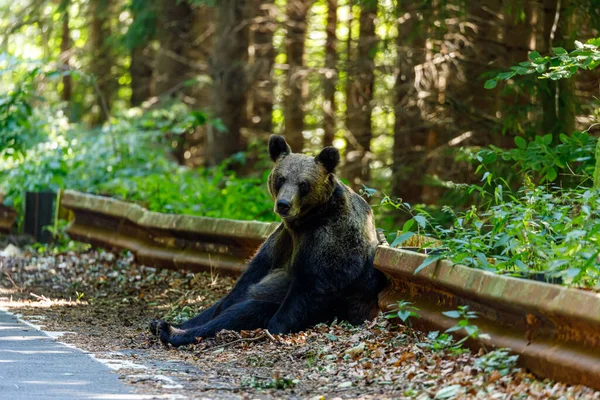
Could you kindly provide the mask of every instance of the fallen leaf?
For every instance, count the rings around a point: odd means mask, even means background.
[[[354,358],[363,353],[365,349],[365,344],[366,343],[362,342],[358,345],[353,347],[346,350],[345,351],[344,353]]]
[[[501,377],[501,375],[499,371],[495,370],[490,375],[488,379],[488,383],[492,383],[500,379]]]
[[[437,392],[434,398],[437,399],[448,399],[456,396],[459,392],[462,387],[460,386],[462,385],[453,385],[441,389]]]
[[[415,354],[411,352],[405,352],[400,358],[399,360],[394,363],[395,368],[396,367],[399,367],[401,364],[410,359],[414,359],[415,358]]]

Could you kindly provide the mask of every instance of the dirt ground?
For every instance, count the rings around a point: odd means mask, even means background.
[[[130,253],[115,254],[99,251],[36,254],[30,250],[15,257],[0,257],[0,307],[22,315],[24,319],[43,326],[44,330],[69,332],[58,339],[90,352],[100,359],[109,359],[122,379],[137,389],[158,394],[172,394],[174,398],[217,399],[399,399],[406,398],[429,399],[469,398],[478,399],[600,399],[600,393],[584,387],[539,380],[527,372],[514,368],[505,371],[490,364],[481,365],[482,355],[444,350],[436,351],[424,334],[408,329],[382,317],[363,326],[354,327],[343,324],[321,325],[303,333],[274,337],[263,331],[237,333],[223,332],[215,339],[205,340],[196,345],[176,349],[163,346],[147,330],[148,321],[156,317],[172,320],[191,317],[226,293],[235,282],[232,277],[161,270],[137,265]]]

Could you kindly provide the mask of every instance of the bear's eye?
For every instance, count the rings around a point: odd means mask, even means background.
[[[281,176],[277,176],[275,180],[275,188],[277,192],[285,182],[285,178]]]
[[[308,194],[308,193],[310,189],[310,185],[306,182],[300,182],[299,187],[300,195],[302,196]]]

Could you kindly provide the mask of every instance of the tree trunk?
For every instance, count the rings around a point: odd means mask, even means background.
[[[520,3],[512,1],[512,8],[504,6],[503,15],[504,19],[503,38],[504,51],[503,52],[502,69],[507,70],[523,61],[527,60],[529,52],[540,47],[538,42],[542,35],[538,31],[541,24],[537,23],[543,19],[543,7],[537,2]],[[508,93],[500,96],[500,114],[499,119],[505,134],[493,136],[490,143],[502,148],[509,148],[514,147],[514,136],[521,134],[528,136],[539,129],[538,119],[540,119],[538,102],[530,91],[525,86],[525,80],[521,79],[519,84],[507,86]],[[531,78],[536,80],[536,84],[541,84],[536,78]],[[498,89],[490,91],[501,93]]]
[[[216,24],[216,7],[205,4],[196,4],[193,8],[193,25],[185,54],[190,63],[189,79],[195,79],[194,85],[187,85],[183,92],[183,100],[194,109],[204,113],[211,113],[213,109],[213,88],[209,61],[214,49],[214,44]],[[197,127],[193,132],[185,135],[183,154],[185,165],[192,167],[198,167],[206,164],[206,150],[204,144],[206,140],[207,130],[212,128],[207,125]]]
[[[208,165],[217,165],[230,156],[245,149],[245,145],[241,132],[242,127],[246,126],[245,112],[246,108],[248,83],[247,74],[247,60],[249,39],[247,18],[249,14],[250,0],[219,0],[218,5],[218,15],[216,29],[216,42],[211,64],[214,87],[213,104],[216,116],[222,120],[225,130],[214,129],[207,131],[206,152]]]
[[[598,140],[596,145],[595,152],[596,163],[593,175],[593,187],[596,189],[600,189],[600,140]]]
[[[70,0],[63,0],[60,7],[62,11],[62,30],[60,50],[60,61],[65,71],[70,71],[71,43],[69,22],[70,24],[70,17],[69,12]],[[62,80],[63,87],[61,94],[61,100],[65,102],[66,112],[67,117],[70,117],[70,105],[72,94],[72,75],[70,73],[63,75]]]
[[[255,13],[250,35],[252,64],[252,68],[254,79],[251,95],[248,102],[249,128],[258,135],[264,135],[272,132],[273,90],[274,90],[273,67],[276,53],[273,44],[273,37],[276,26],[276,7],[273,0],[262,1],[258,0],[253,0]]]
[[[495,136],[500,136],[497,124],[495,123],[496,113],[499,107],[499,90],[489,90],[484,87],[485,80],[483,76],[491,70],[501,68],[504,47],[502,43],[503,26],[502,21],[502,0],[482,0],[478,2],[468,3],[468,21],[472,27],[468,34],[472,44],[471,48],[465,49],[463,55],[466,59],[464,64],[464,71],[467,81],[459,83],[460,89],[458,96],[465,99],[465,103],[468,108],[468,115],[464,115],[464,122],[458,126],[461,132],[471,131],[473,139],[467,142],[471,144],[485,145],[493,141]]]
[[[336,130],[335,121],[336,123],[335,113],[336,109],[335,104],[335,97],[337,77],[337,51],[336,47],[337,39],[336,35],[337,21],[337,9],[338,7],[337,0],[327,0],[328,9],[326,31],[325,58],[325,66],[326,70],[323,84],[324,102],[324,129],[323,146],[332,146]]]
[[[422,107],[428,123],[424,140],[425,146],[425,153],[423,159],[425,166],[424,179],[440,176],[444,172],[443,159],[434,153],[448,131],[448,125],[452,124],[452,119],[449,115],[446,103],[447,86],[451,76],[449,63],[442,63],[438,66],[435,62],[438,54],[443,54],[445,45],[444,36],[448,29],[443,22],[446,13],[444,0],[432,0],[430,9],[426,18],[427,26],[424,67],[421,71],[426,76],[423,94],[425,94]],[[421,201],[426,204],[436,204],[441,195],[441,189],[431,184],[425,184],[421,194]]]
[[[287,6],[287,13],[288,23],[286,39],[286,48],[288,68],[287,73],[286,92],[284,108],[285,125],[284,134],[288,143],[294,152],[302,152],[304,143],[303,139],[304,121],[304,115],[303,106],[307,91],[304,67],[304,60],[305,38],[307,26],[306,20],[308,11],[312,3],[312,0],[289,0]]]
[[[140,106],[146,100],[153,96],[153,61],[155,57],[154,51],[150,45],[142,45],[134,47],[131,51],[130,73],[131,77],[131,88],[132,92],[130,100],[131,107],[134,107]]]
[[[419,7],[422,3],[418,0],[414,1],[398,1],[397,9],[398,23],[398,35],[396,39],[397,52],[396,69],[397,76],[395,85],[394,104],[395,114],[392,177],[392,194],[412,204],[420,202],[423,188],[422,180],[425,174],[424,155],[425,140],[427,131],[418,103],[418,93],[415,87],[415,67],[423,63],[425,55],[425,30]]]
[[[574,99],[573,100],[575,79],[564,79],[557,81],[547,79],[540,83],[543,113],[542,128],[542,134],[553,133],[555,143],[559,143],[559,133],[571,134],[574,130],[575,125],[576,107]],[[544,0],[544,33],[540,53],[546,55],[550,54],[553,47],[562,47],[572,51],[573,41],[569,38],[571,13],[568,0],[557,1],[553,0]]]
[[[376,50],[377,38],[375,34],[375,21],[377,14],[377,0],[364,0],[361,4],[361,10],[359,20],[360,28],[356,54],[356,58],[349,60],[348,69],[347,91],[348,95],[347,100],[346,123],[349,135],[348,140],[346,159],[346,175],[351,184],[355,189],[359,188],[369,179],[370,171],[371,148],[370,144],[372,137],[371,121],[374,78],[374,61]]]
[[[190,98],[186,100],[193,108],[205,111],[212,108],[212,95],[211,70],[209,64],[210,58],[214,50],[214,45],[217,11],[215,7],[204,4],[202,5],[197,5],[192,8],[193,14],[193,24],[185,55],[190,64],[189,78],[194,78],[198,81],[184,91]]]
[[[156,55],[151,42],[156,36],[157,21],[156,17],[159,11],[154,1],[148,2],[141,0],[133,0],[128,8],[132,14],[133,20],[126,37],[127,39],[127,47],[130,53],[130,65],[129,70],[131,77],[131,91],[130,106],[135,107],[140,106],[143,102],[151,98],[154,94],[153,86],[154,62]]]
[[[156,69],[156,95],[174,97],[184,86],[184,82],[189,79],[191,67],[186,51],[190,41],[193,22],[193,10],[187,1],[160,0],[159,6],[157,34],[160,46],[157,56]]]
[[[94,91],[95,103],[93,109],[93,114],[92,125],[100,125],[108,119],[110,112],[112,96],[115,91],[115,85],[111,70],[114,64],[114,56],[109,39],[111,34],[110,25],[110,19],[112,4],[112,0],[90,0],[89,7],[90,18],[91,22],[89,36],[92,57],[92,61],[90,65],[90,72],[95,79],[94,86]]]

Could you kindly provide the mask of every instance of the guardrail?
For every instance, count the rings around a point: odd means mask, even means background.
[[[385,311],[399,300],[412,301],[419,310],[420,318],[411,320],[414,327],[425,331],[446,329],[456,324],[456,320],[444,316],[441,312],[465,305],[481,314],[475,323],[481,330],[491,336],[490,341],[471,342],[472,347],[487,346],[508,347],[520,356],[520,364],[540,376],[575,384],[581,384],[600,389],[600,294],[561,286],[503,276],[441,261],[414,275],[425,256],[418,253],[384,247],[379,247],[374,264],[390,278],[390,285],[380,295],[380,308]],[[153,266],[171,268],[189,268],[196,271],[214,269],[219,272],[235,274],[244,271],[246,261],[266,237],[276,228],[277,224],[162,214],[148,211],[139,206],[108,198],[65,191],[60,205],[72,212],[74,218],[67,232],[75,239],[110,248],[132,250],[139,262]]]
[[[68,229],[68,233],[73,239],[101,246],[106,248],[131,250],[141,263],[152,266],[168,268],[185,268],[197,271],[215,269],[222,273],[239,274],[245,269],[245,262],[251,257],[258,247],[279,224],[209,218],[151,212],[137,205],[109,198],[85,194],[67,190],[63,192],[60,206],[73,213],[73,220]]]
[[[380,308],[384,311],[399,300],[411,301],[419,310],[420,319],[411,319],[411,324],[417,329],[425,331],[448,329],[456,324],[457,320],[444,316],[441,311],[456,310],[459,305],[468,305],[470,310],[479,312],[479,318],[473,322],[481,331],[490,334],[491,340],[482,340],[474,346],[492,346],[509,348],[520,355],[520,364],[540,376],[574,384],[581,384],[600,389],[600,294],[567,287],[499,275],[442,261],[428,267],[416,274],[413,273],[426,256],[413,252],[379,247],[375,261],[375,266],[391,278],[390,286],[380,294]]]

